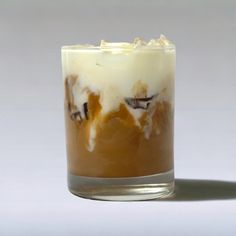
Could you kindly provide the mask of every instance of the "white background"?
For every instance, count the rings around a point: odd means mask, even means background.
[[[117,1],[113,0],[81,1],[66,0],[60,1],[0,0],[0,7],[0,151],[0,235],[82,235],[135,235],[236,235],[236,144],[236,32],[236,2],[227,0],[223,1],[204,0],[189,1],[185,0],[175,1]],[[176,199],[168,201],[124,202],[113,202],[93,201],[75,197],[66,190],[66,162],[63,111],[63,93],[60,57],[60,47],[67,44],[82,43],[98,43],[100,39],[115,41],[129,41],[138,36],[148,39],[158,37],[162,32],[177,45],[175,144],[175,169],[177,180]]]

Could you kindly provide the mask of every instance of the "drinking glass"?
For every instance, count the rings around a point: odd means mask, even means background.
[[[174,124],[174,89],[175,67],[175,46],[164,39],[153,44],[149,43],[139,45],[126,43],[103,43],[99,46],[81,45],[66,46],[62,47],[62,69],[65,94],[64,98],[68,175],[68,187],[73,194],[90,199],[115,200],[142,200],[167,197],[173,194],[174,188],[173,136]]]

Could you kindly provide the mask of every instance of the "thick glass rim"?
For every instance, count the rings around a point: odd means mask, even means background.
[[[136,52],[135,51],[167,51],[171,50],[175,51],[176,49],[175,45],[171,44],[170,45],[158,46],[154,46],[150,47],[148,46],[132,47],[124,47],[124,44],[128,44],[126,43],[109,43],[111,44],[107,47],[105,47],[90,45],[80,45],[82,44],[66,45],[61,47],[61,51],[79,51],[94,52],[113,51]]]

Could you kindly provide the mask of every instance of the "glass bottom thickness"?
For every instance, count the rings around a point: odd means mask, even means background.
[[[171,197],[174,193],[174,171],[172,170],[167,172],[153,175],[137,177],[119,178],[105,178],[87,177],[68,174],[68,187],[71,193],[84,198],[95,199],[99,200],[122,201],[135,201],[142,200],[159,199]]]

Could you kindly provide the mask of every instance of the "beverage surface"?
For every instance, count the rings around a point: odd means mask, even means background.
[[[157,40],[151,40],[147,43],[137,38],[133,43],[109,43],[102,41],[99,47],[87,45],[66,46],[62,48],[62,58],[65,93],[65,109],[67,141],[68,166],[71,173],[78,175],[100,177],[124,177],[148,175],[167,171],[173,169],[173,106],[175,59],[175,48],[167,39],[162,36]]]

